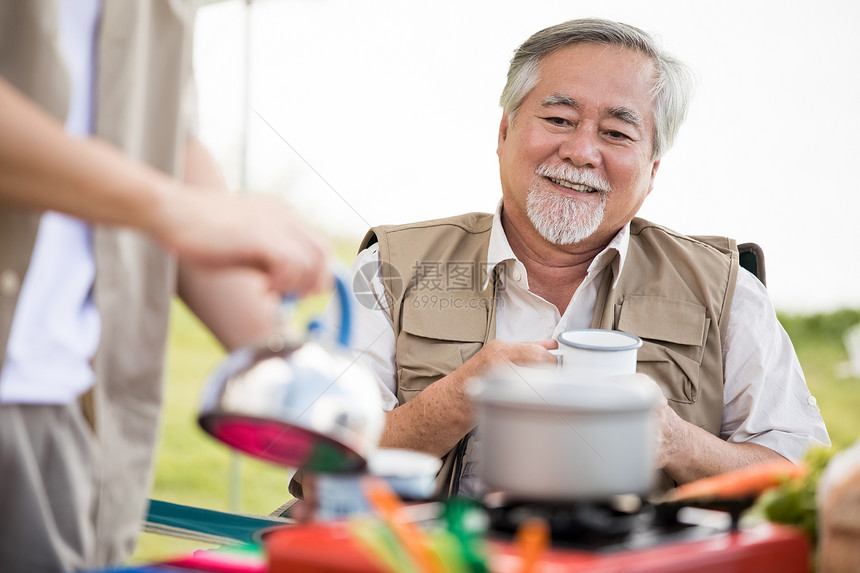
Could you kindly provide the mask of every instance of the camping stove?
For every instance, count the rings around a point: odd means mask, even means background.
[[[728,570],[740,573],[747,572],[773,571],[805,573],[810,565],[807,541],[800,532],[768,524],[739,528],[740,514],[752,504],[750,500],[650,504],[634,496],[621,496],[616,499],[599,502],[570,501],[556,502],[517,500],[489,496],[484,501],[490,524],[489,537],[494,548],[493,572],[518,571],[519,559],[514,534],[521,523],[535,516],[544,519],[549,525],[552,543],[541,561],[542,571],[656,573],[660,572],[721,573]]]
[[[636,496],[621,496],[605,501],[561,501],[557,502],[511,499],[497,493],[484,499],[492,537],[503,539],[510,538],[521,524],[532,518],[541,518],[549,525],[553,546],[608,553],[636,548],[640,549],[664,544],[695,540],[722,533],[737,531],[740,514],[750,505],[751,500],[699,504],[685,503],[650,504]]]

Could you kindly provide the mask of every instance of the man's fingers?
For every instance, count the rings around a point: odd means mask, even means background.
[[[299,295],[324,292],[331,289],[332,278],[327,262],[327,257],[316,253],[297,249],[286,252],[280,253],[280,257],[271,262],[271,267],[268,271],[271,278],[271,285],[274,290],[283,294],[291,293]]]
[[[557,358],[547,350],[554,348],[555,341],[549,340],[534,342],[510,342],[496,339],[487,344],[482,351],[487,353],[490,364],[495,363],[507,362],[519,365],[552,364],[557,363]]]

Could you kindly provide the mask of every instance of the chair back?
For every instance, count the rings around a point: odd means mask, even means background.
[[[760,246],[754,243],[743,243],[738,245],[739,259],[740,266],[744,268],[756,276],[762,284],[766,286],[766,279],[764,253]]]

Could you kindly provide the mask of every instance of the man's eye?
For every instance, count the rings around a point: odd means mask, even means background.
[[[557,117],[549,117],[544,119],[546,120],[546,121],[554,125],[561,126],[569,125],[569,121],[563,118]]]
[[[613,139],[624,140],[631,140],[633,139],[621,131],[610,130],[606,132],[609,137]]]

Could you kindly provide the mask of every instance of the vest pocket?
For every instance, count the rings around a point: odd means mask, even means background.
[[[643,346],[639,349],[637,361],[637,371],[646,374],[655,380],[661,387],[668,400],[681,403],[696,403],[699,384],[699,373],[700,363],[680,353],[658,343],[643,340]]]
[[[458,368],[482,347],[483,342],[466,342],[433,340],[433,348],[437,353],[431,359],[428,355],[426,361],[422,361],[420,353],[410,352],[408,359],[400,359],[401,346],[398,349],[397,396],[400,405],[412,399],[429,385]]]
[[[397,338],[396,346],[398,389],[398,400],[403,403],[411,399],[429,385],[459,367],[482,347],[486,333],[487,323],[487,310],[483,308],[471,308],[465,303],[442,307],[437,306],[428,308],[406,302],[403,306],[402,329]]]
[[[421,375],[406,368],[401,368],[397,370],[397,397],[399,406],[415,398],[419,393],[433,382],[439,378],[435,377],[429,377],[425,375]]]
[[[633,295],[626,297],[618,309],[618,330],[635,334],[643,339],[643,346],[639,349],[637,359],[637,371],[649,375],[661,386],[668,400],[688,404],[696,402],[700,381],[700,369],[710,324],[705,307],[698,303],[654,296]]]

